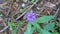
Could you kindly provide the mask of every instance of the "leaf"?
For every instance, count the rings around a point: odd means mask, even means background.
[[[42,29],[41,28],[37,23],[36,28],[38,32],[41,32]]]
[[[42,30],[42,34],[53,34],[45,30]]]
[[[23,33],[26,34],[32,34],[33,33],[33,29],[30,23],[27,24],[27,30]]]
[[[15,24],[13,22],[9,22],[8,24],[10,28],[10,30],[14,30],[11,28],[15,27]]]
[[[18,21],[16,24],[16,26],[20,27],[18,26],[20,26],[20,22],[22,21]]]
[[[36,20],[36,22],[41,23],[47,22],[55,17],[53,16],[43,16],[39,18]]]
[[[57,34],[59,33],[55,30],[53,30],[52,34]]]
[[[3,14],[0,14],[0,16],[3,16]]]
[[[36,0],[31,0],[31,3],[34,3],[35,1]]]
[[[56,26],[59,27],[60,27],[60,22],[56,22]]]
[[[48,30],[47,31],[54,29],[55,23],[50,23],[45,26],[43,26],[44,30]]]
[[[16,26],[14,23],[15,22],[9,22],[8,24],[10,28],[12,34],[16,34],[17,31]]]
[[[60,21],[60,18],[57,19]]]
[[[53,34],[51,33],[50,32],[43,29],[41,29],[41,28],[38,24],[37,26],[37,30],[39,33],[37,34]]]
[[[17,30],[15,29],[11,31],[13,33],[11,34],[16,34]]]
[[[16,26],[17,29],[20,27],[21,21],[17,21]]]

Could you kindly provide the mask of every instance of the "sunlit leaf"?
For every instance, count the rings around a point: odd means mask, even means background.
[[[45,30],[42,30],[42,34],[53,34]]]
[[[53,34],[51,33],[50,32],[43,29],[38,25],[37,26],[37,30],[39,33],[37,34]]]
[[[36,20],[36,22],[41,23],[47,22],[55,17],[53,16],[43,16],[39,18]]]
[[[49,30],[47,31],[54,29],[55,23],[50,23],[43,27],[44,29],[45,30]]]
[[[23,33],[26,34],[32,34],[33,33],[33,29],[30,23],[27,24],[27,30]]]

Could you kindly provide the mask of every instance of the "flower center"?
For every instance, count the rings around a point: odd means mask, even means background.
[[[29,16],[29,18],[32,18],[32,16]]]

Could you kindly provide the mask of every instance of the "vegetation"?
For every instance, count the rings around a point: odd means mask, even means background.
[[[60,0],[0,0],[0,34],[60,34]]]

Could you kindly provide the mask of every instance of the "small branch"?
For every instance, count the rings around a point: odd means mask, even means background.
[[[58,16],[60,8],[58,8],[55,14],[55,18]]]
[[[7,29],[9,27],[7,26],[5,27],[3,28],[5,29],[0,30],[0,34],[1,33]]]
[[[37,2],[35,2],[31,5],[29,9],[26,10],[23,14],[16,18],[17,21],[19,18],[20,18],[29,10],[39,1],[37,0],[35,1]]]

